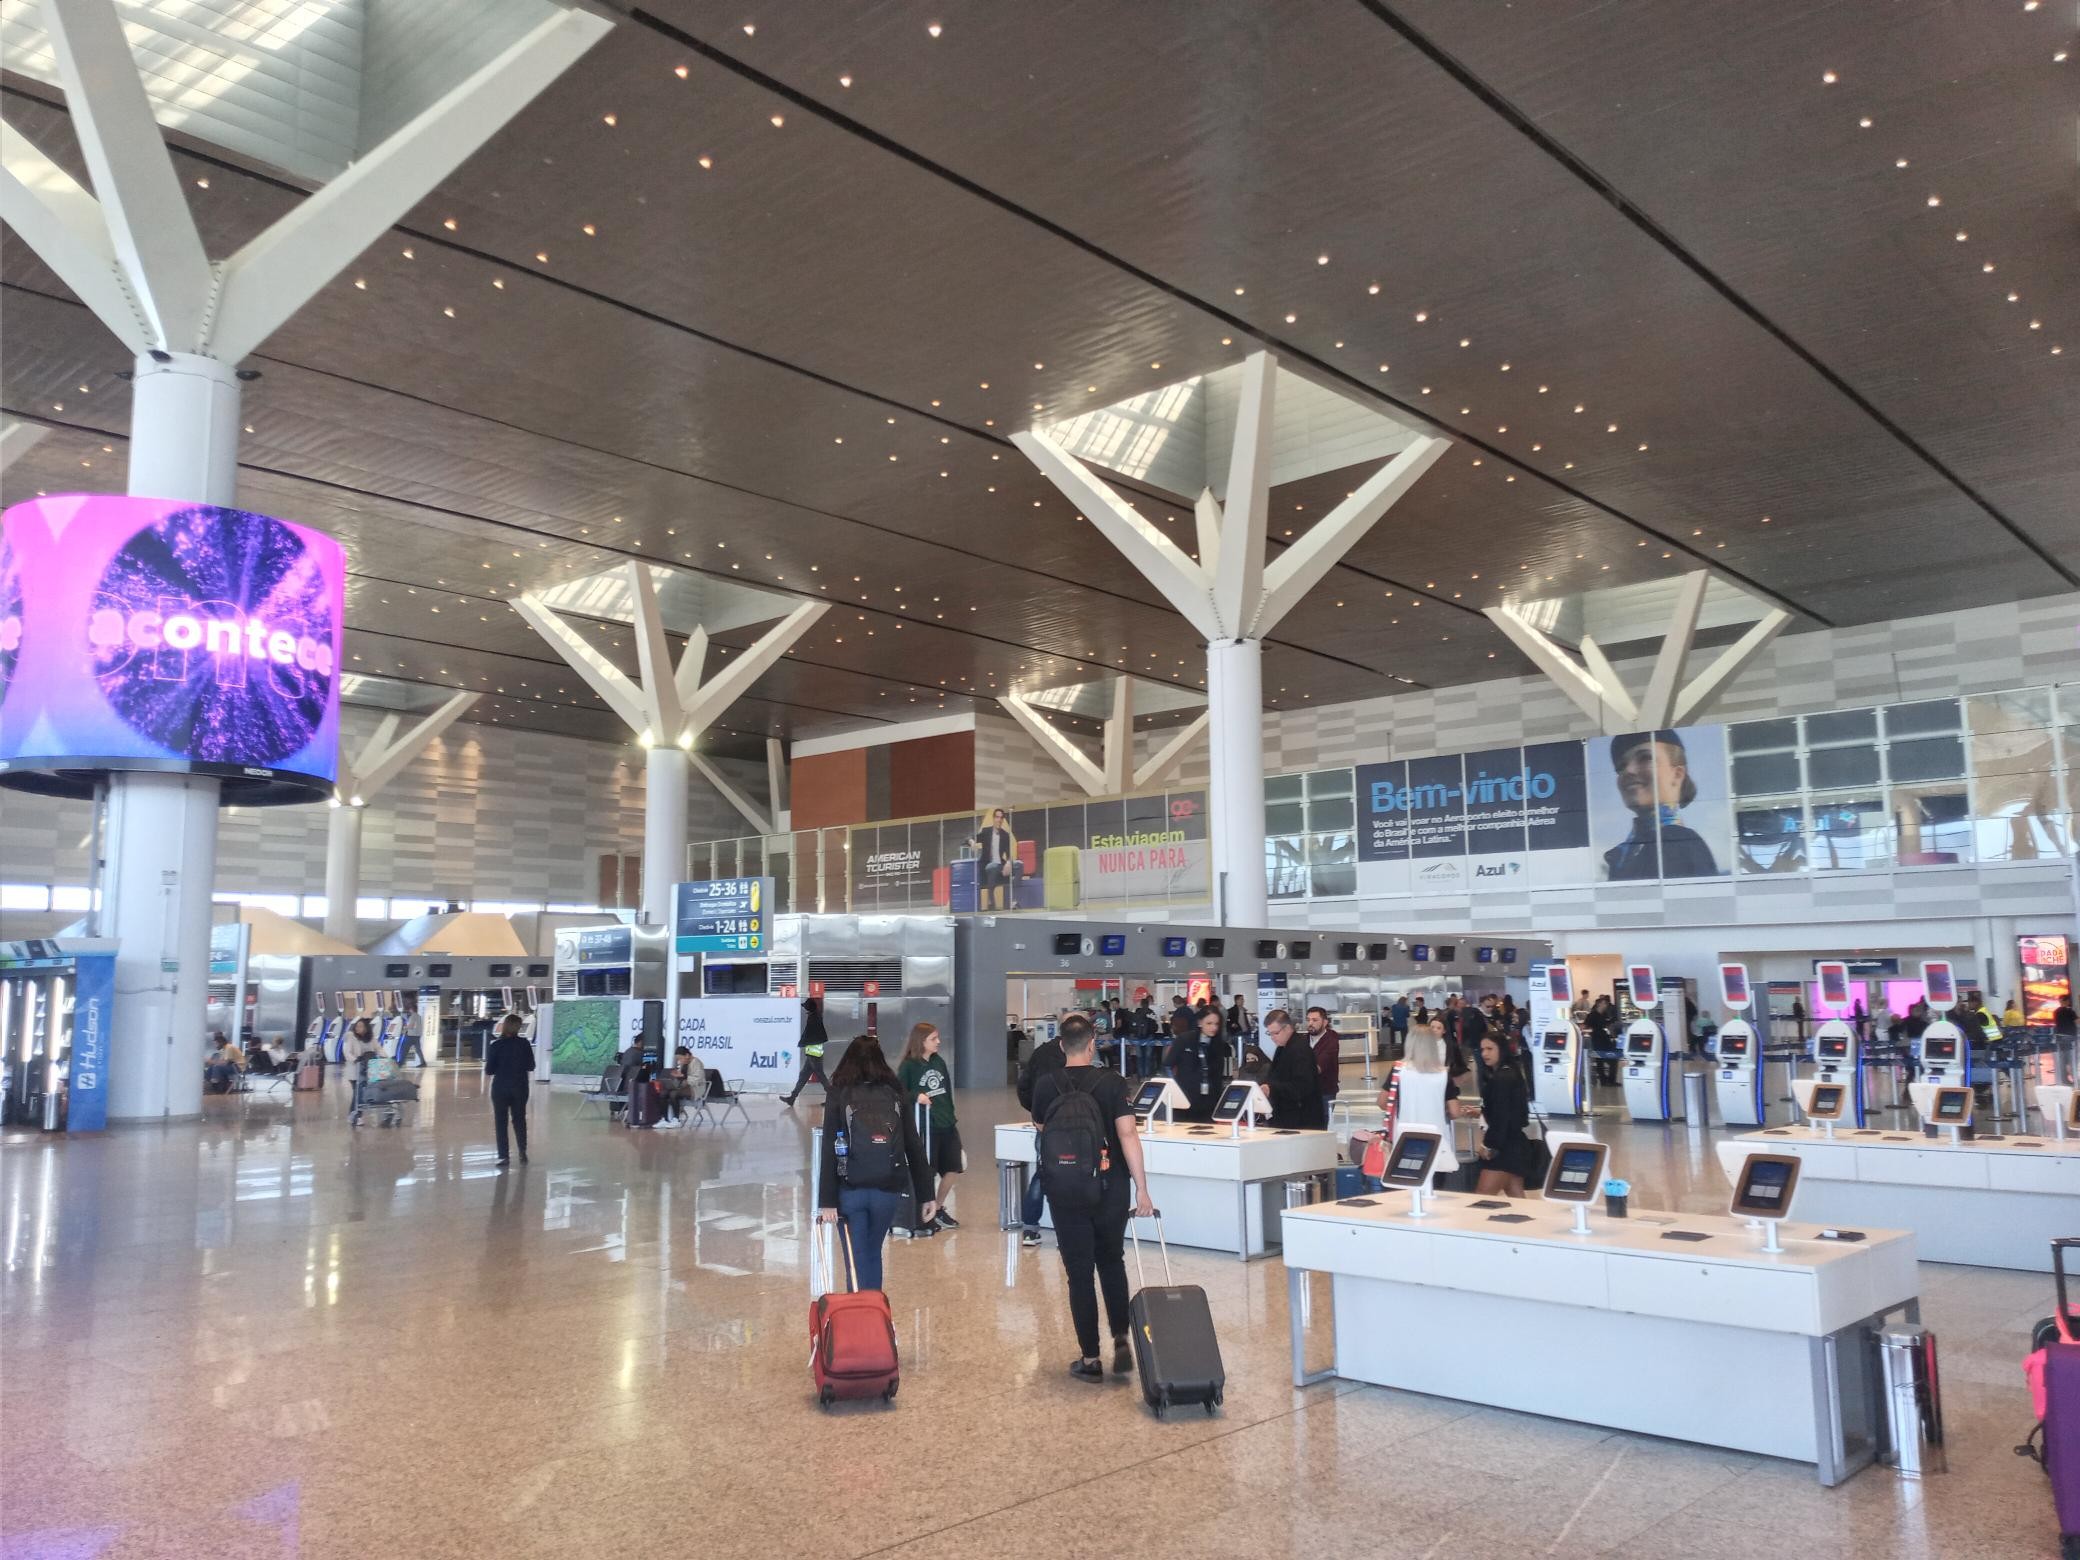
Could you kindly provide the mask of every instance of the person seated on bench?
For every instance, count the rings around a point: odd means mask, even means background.
[[[205,1061],[205,1085],[208,1092],[222,1094],[231,1093],[239,1074],[246,1070],[248,1064],[245,1056],[224,1034],[218,1033],[213,1036],[217,1045]]]

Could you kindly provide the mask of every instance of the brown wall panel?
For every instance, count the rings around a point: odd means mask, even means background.
[[[862,748],[796,758],[790,767],[792,822],[797,829],[812,829],[867,821],[866,786],[867,752]]]
[[[974,806],[975,740],[973,731],[947,733],[889,745],[889,817],[900,818],[971,810]]]

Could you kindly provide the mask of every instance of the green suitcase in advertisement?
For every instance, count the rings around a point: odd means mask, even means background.
[[[1045,906],[1052,911],[1079,908],[1081,896],[1080,883],[1081,850],[1073,845],[1049,848],[1044,855]]]

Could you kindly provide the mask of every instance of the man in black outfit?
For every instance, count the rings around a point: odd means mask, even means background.
[[[497,1037],[486,1051],[484,1072],[490,1081],[499,1167],[509,1165],[508,1120],[523,1164],[528,1163],[526,1113],[535,1059],[531,1044],[520,1035],[521,1021],[517,1014],[508,1013],[501,1021]]]
[[[1112,1371],[1117,1378],[1133,1374],[1135,1366],[1129,1339],[1129,1291],[1124,1259],[1125,1232],[1129,1216],[1151,1217],[1155,1212],[1146,1177],[1129,1087],[1117,1073],[1095,1067],[1095,1037],[1090,1021],[1074,1015],[1060,1027],[1063,1066],[1040,1077],[1033,1090],[1032,1113],[1036,1125],[1044,1126],[1050,1108],[1065,1091],[1091,1093],[1106,1124],[1101,1197],[1095,1209],[1050,1206],[1068,1285],[1071,1311],[1081,1353],[1070,1369],[1080,1380],[1103,1381],[1105,1367],[1099,1353],[1098,1290],[1101,1284],[1113,1346]]]
[[[1040,1080],[1065,1067],[1063,1046],[1057,1038],[1038,1045],[1019,1072],[1016,1083],[1017,1096],[1022,1108],[1033,1113],[1037,1086]],[[1040,1221],[1044,1208],[1044,1196],[1036,1163],[1026,1185],[1022,1203],[1022,1245],[1031,1248],[1041,1245]]]

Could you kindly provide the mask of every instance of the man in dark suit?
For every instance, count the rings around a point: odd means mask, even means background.
[[[486,1052],[484,1072],[489,1079],[498,1154],[497,1163],[502,1169],[509,1164],[508,1123],[522,1163],[528,1163],[526,1112],[535,1060],[531,1044],[521,1035],[521,1018],[510,1012],[500,1022],[498,1035]]]

